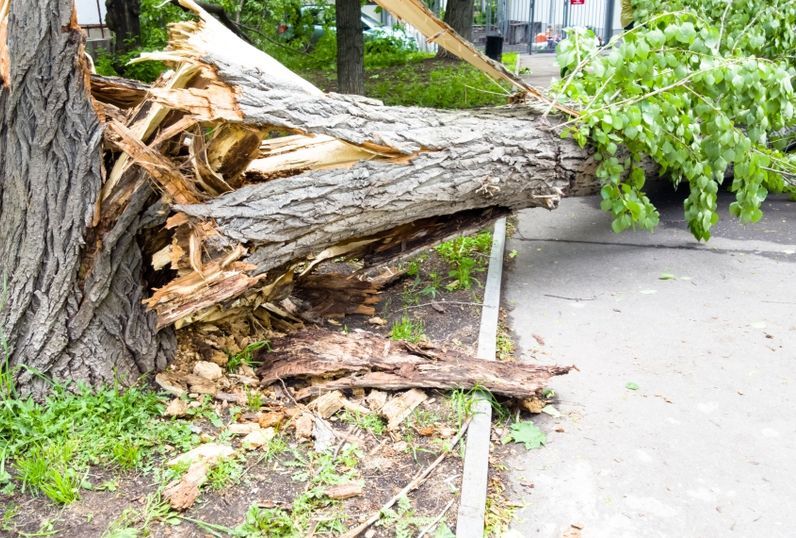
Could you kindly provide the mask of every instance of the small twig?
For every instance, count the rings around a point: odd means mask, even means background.
[[[355,528],[342,535],[342,538],[356,538],[378,520],[382,512],[390,508],[402,497],[408,493],[418,488],[426,479],[431,472],[442,462],[458,443],[464,435],[470,424],[471,418],[467,420],[453,440],[448,450],[439,455],[432,463],[419,473],[400,491],[386,502],[379,510],[374,513],[364,522]]]
[[[585,298],[577,297],[570,297],[551,294],[545,294],[542,296],[548,297],[574,301],[580,302],[581,301],[592,301],[596,299],[596,297]]]
[[[456,301],[432,301],[432,302],[415,305],[407,306],[402,307],[402,310],[405,310],[430,306],[439,305],[437,306],[454,305],[475,306],[484,307],[483,303],[470,302]]]
[[[454,500],[452,499],[445,507],[435,518],[431,523],[421,530],[417,537],[417,538],[421,538],[435,528],[439,522],[445,515],[453,504]]]

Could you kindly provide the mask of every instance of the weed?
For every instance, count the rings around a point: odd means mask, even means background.
[[[227,486],[238,482],[242,477],[245,469],[239,460],[232,458],[227,458],[219,461],[212,467],[208,474],[208,483],[213,490],[220,490]]]
[[[247,405],[251,410],[255,411],[259,411],[264,403],[264,399],[263,395],[260,391],[255,389],[255,390],[246,390],[247,401]]]
[[[499,322],[497,327],[496,350],[496,358],[500,361],[510,361],[514,360],[514,342],[507,328],[504,323]]]
[[[444,287],[450,291],[461,289],[470,289],[476,280],[472,273],[483,272],[486,268],[489,252],[491,248],[492,236],[491,232],[486,231],[470,236],[463,236],[444,242],[436,247],[436,252],[450,264],[449,276],[454,279]]]
[[[11,367],[11,355],[9,341],[0,326],[0,399],[10,399],[16,396],[14,377],[14,373]],[[3,274],[0,289],[0,312],[4,309],[7,303],[8,294],[7,285],[7,276]]]
[[[79,489],[85,485],[82,477],[90,465],[114,464],[123,469],[139,467],[150,461],[155,454],[163,452],[166,445],[186,450],[197,441],[185,423],[162,420],[163,400],[156,394],[136,387],[123,391],[115,387],[94,391],[80,385],[71,392],[61,385],[55,385],[51,394],[42,404],[30,399],[6,399],[0,402],[0,452],[3,462],[13,463],[14,475],[5,481],[18,480],[26,491],[43,493],[57,503],[67,503],[77,498]]]
[[[401,320],[393,323],[390,333],[390,338],[394,340],[401,340],[416,343],[425,339],[424,326],[422,321],[416,320],[418,321],[413,320],[406,315],[403,315]]]
[[[508,530],[515,513],[519,506],[515,503],[510,502],[506,497],[504,493],[505,488],[498,478],[491,478],[488,488],[484,518],[484,537],[499,537],[504,535]]]
[[[431,522],[432,518],[417,516],[411,502],[405,495],[398,499],[395,509],[386,509],[381,511],[379,520],[375,525],[383,527],[393,527],[395,538],[408,538],[415,535],[418,530]]]
[[[361,429],[369,432],[377,436],[383,435],[386,430],[386,424],[382,418],[372,413],[365,414],[354,411],[344,411],[340,416],[340,420],[344,422],[355,426]]]
[[[270,351],[270,343],[266,340],[261,340],[248,345],[242,350],[237,353],[230,355],[229,359],[226,365],[227,370],[231,372],[236,372],[243,364],[251,367],[257,366],[258,362],[254,360],[254,353],[260,349],[265,348]]]
[[[438,413],[430,409],[423,407],[417,407],[412,413],[410,420],[413,425],[418,428],[422,428],[432,426],[439,424],[442,420]]]
[[[431,300],[436,299],[436,296],[442,286],[442,277],[436,272],[430,272],[428,275],[429,280],[427,283],[426,287],[421,290],[419,294],[429,296],[433,299]]]
[[[244,523],[234,529],[233,535],[244,537],[259,537],[264,536],[276,538],[291,538],[302,534],[301,529],[297,527],[296,523],[290,513],[280,508],[262,508],[253,504],[249,509],[246,514]]]

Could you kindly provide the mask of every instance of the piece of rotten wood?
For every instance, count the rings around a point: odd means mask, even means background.
[[[363,487],[361,483],[355,482],[349,482],[328,487],[324,490],[324,494],[331,499],[339,500],[343,500],[355,497],[361,495],[363,491]]]
[[[416,389],[412,389],[392,398],[381,408],[380,412],[388,421],[387,426],[388,430],[395,430],[421,403],[427,399],[427,395],[422,390]]]
[[[313,327],[272,342],[273,348],[268,354],[266,364],[257,371],[263,385],[293,378],[318,380],[308,387],[297,392],[296,398],[300,399],[326,391],[365,387],[392,390],[419,388],[462,389],[481,387],[494,393],[516,398],[527,398],[543,387],[552,376],[566,374],[572,367],[489,362],[476,359],[454,350],[445,350],[430,344],[419,345],[388,340],[372,333],[356,332],[347,335]]]

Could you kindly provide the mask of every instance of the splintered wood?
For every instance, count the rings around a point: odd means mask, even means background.
[[[348,335],[319,329],[307,329],[274,342],[272,351],[268,353],[267,363],[257,371],[263,385],[289,379],[312,380],[311,385],[297,391],[295,398],[300,400],[329,391],[366,387],[388,390],[420,388],[455,389],[484,388],[496,394],[521,399],[530,398],[543,388],[551,377],[568,373],[572,367],[512,364],[479,360],[451,350],[445,350],[429,344],[420,345],[391,341],[371,333],[357,332]],[[407,402],[396,404],[395,416],[399,417],[402,409],[412,405],[414,396],[406,396]],[[391,402],[386,402],[381,409],[382,415]]]
[[[150,86],[111,77],[91,76],[92,96],[105,123],[106,176],[96,210],[97,248],[103,231],[112,229],[130,201],[150,197],[150,229],[145,240],[145,260],[152,268],[150,295],[145,304],[157,314],[157,328],[185,326],[232,317],[280,317],[291,324],[353,314],[373,316],[380,286],[361,277],[344,277],[312,271],[319,263],[340,256],[357,257],[370,266],[399,258],[458,233],[484,225],[514,209],[535,206],[554,208],[561,195],[597,189],[594,158],[573,146],[572,151],[531,104],[485,112],[446,111],[390,106],[362,97],[325,93],[232,33],[192,0],[178,0],[178,4],[198,18],[172,25],[168,50],[143,54],[138,61],[159,60],[173,68]],[[461,39],[446,30],[433,39],[443,45],[454,43],[464,57],[492,75],[510,80],[518,88],[534,93],[499,66],[459,43]],[[429,16],[413,3],[383,3],[411,20]],[[293,293],[294,309],[281,302]],[[442,24],[429,18],[423,28]]]

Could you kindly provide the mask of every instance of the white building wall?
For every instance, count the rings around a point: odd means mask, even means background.
[[[105,19],[106,11],[105,0],[74,0],[77,12],[78,22],[81,26],[105,24]]]

